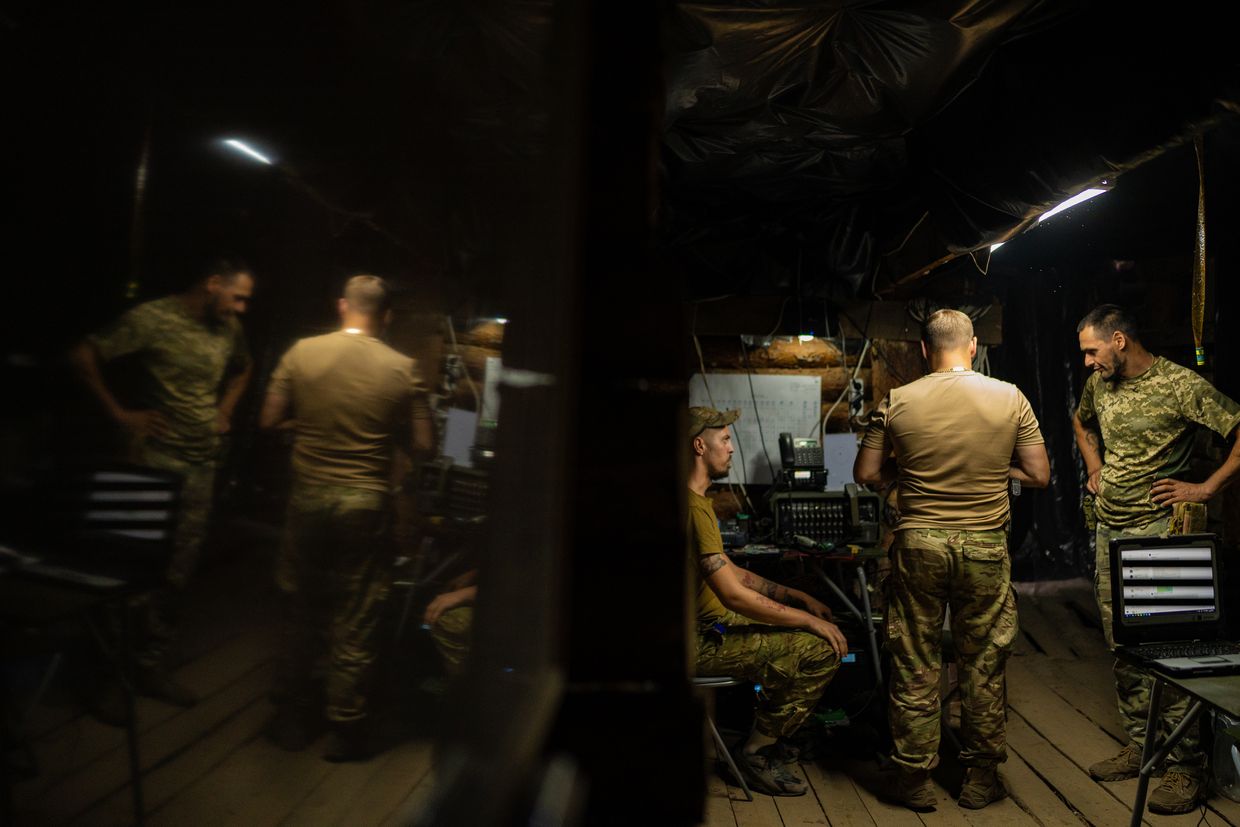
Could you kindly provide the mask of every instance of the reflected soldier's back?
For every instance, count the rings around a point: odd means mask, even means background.
[[[375,638],[389,590],[394,553],[390,542],[392,459],[395,446],[418,454],[431,448],[431,422],[424,388],[415,363],[376,338],[390,320],[388,286],[376,276],[357,276],[349,280],[338,304],[342,325],[337,332],[301,340],[285,354],[271,379],[259,422],[263,428],[288,428],[294,431],[293,476],[283,542],[277,561],[277,584],[286,607],[277,681],[281,705],[267,732],[278,745],[291,750],[303,749],[313,741],[325,719],[331,729],[324,755],[330,760],[359,760],[370,755],[371,688],[376,658]],[[329,642],[329,662],[325,685],[320,689],[312,675],[323,635]]]

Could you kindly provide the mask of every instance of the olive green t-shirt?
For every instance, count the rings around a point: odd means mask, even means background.
[[[1009,516],[1008,479],[1015,447],[1044,443],[1038,424],[1027,399],[1016,386],[968,370],[931,373],[911,383],[891,390],[875,411],[861,445],[895,454],[900,469],[898,484],[899,528],[948,528],[964,530],[997,530],[1006,524]]]
[[[722,554],[724,550],[723,542],[711,500],[690,490],[688,497],[688,522],[689,550],[688,559],[692,580],[697,584],[696,595],[697,618],[699,622],[712,622],[724,616],[726,610],[701,573],[700,562],[702,557],[713,554]]]
[[[1147,371],[1136,377],[1109,382],[1095,372],[1087,380],[1075,415],[1083,425],[1100,431],[1104,453],[1095,510],[1099,522],[1117,528],[1141,526],[1170,513],[1170,507],[1157,506],[1151,499],[1151,487],[1156,480],[1180,475],[1189,467],[1194,429],[1200,425],[1226,437],[1240,424],[1240,407],[1196,373],[1158,356]]]
[[[409,444],[412,420],[430,417],[425,388],[414,361],[377,339],[361,334],[338,331],[297,341],[282,358],[271,379],[270,391],[287,396],[291,405],[295,435],[292,464],[300,481],[348,486],[379,491],[388,491],[393,448],[400,439]]]
[[[150,378],[137,405],[161,412],[170,426],[166,436],[146,438],[156,448],[191,462],[200,462],[213,458],[218,451],[217,418],[220,386],[227,372],[241,372],[250,365],[250,357],[239,319],[232,317],[225,322],[202,321],[190,316],[179,296],[171,296],[136,305],[106,328],[87,338],[103,362],[131,354],[138,355]]]

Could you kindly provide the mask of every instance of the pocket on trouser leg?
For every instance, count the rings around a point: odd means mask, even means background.
[[[1010,585],[994,624],[991,641],[998,650],[1003,653],[1004,659],[1014,646],[1019,627],[1018,615],[1016,603],[1015,591]]]
[[[962,556],[967,560],[985,563],[1002,563],[1007,557],[1007,546],[1003,543],[970,543],[962,546]]]
[[[968,580],[975,592],[980,593],[990,590],[997,592],[1003,587],[1008,577],[1009,567],[1008,553],[1006,543],[977,543],[963,545],[961,552]]]

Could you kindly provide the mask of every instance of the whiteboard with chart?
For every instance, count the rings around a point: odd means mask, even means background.
[[[733,427],[733,437],[737,444],[731,473],[725,482],[748,484],[771,484],[771,469],[780,470],[778,438],[781,432],[789,432],[795,437],[817,436],[821,411],[821,376],[754,375],[709,373],[692,375],[689,385],[690,405],[713,407],[720,410],[739,409],[742,413]]]

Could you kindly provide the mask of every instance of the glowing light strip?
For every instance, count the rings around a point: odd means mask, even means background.
[[[1107,190],[1099,188],[1091,188],[1083,191],[1049,210],[1038,217],[1038,224],[1057,214],[1090,199],[1107,191]]]
[[[225,139],[223,143],[244,154],[266,165],[273,165],[274,161],[251,147],[242,141],[235,139]]]
[[[1057,214],[1104,193],[1109,190],[1100,188],[1089,188],[1066,200],[1037,217],[1038,224]],[[1002,247],[1005,242],[999,242],[989,247],[991,253]]]

